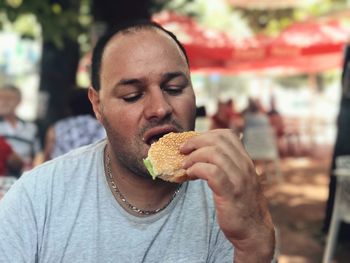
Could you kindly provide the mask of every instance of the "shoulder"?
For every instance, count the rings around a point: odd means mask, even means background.
[[[32,121],[23,120],[18,118],[19,126],[20,129],[27,134],[29,134],[31,133],[35,135],[38,132],[38,128],[36,123]]]
[[[29,120],[25,120],[21,118],[17,118],[18,122],[22,124],[27,126],[31,126],[36,127],[37,125],[36,126],[35,122]]]
[[[36,167],[31,170],[24,173],[11,188],[1,201],[6,200],[11,204],[14,202],[21,206],[29,203],[38,206],[44,206],[54,200],[62,201],[69,195],[76,195],[83,192],[89,181],[95,182],[93,178],[100,175],[103,164],[103,152],[105,141],[101,142],[77,149],[65,155],[56,158]]]
[[[84,171],[91,169],[96,169],[103,160],[102,155],[105,143],[105,141],[98,141],[100,142],[86,146],[75,149],[70,152],[59,157],[55,158],[40,165],[25,173],[20,179],[30,181],[29,183],[39,183],[51,181],[70,181],[86,174]]]
[[[55,122],[53,126],[56,128],[58,127],[62,127],[72,124],[70,123],[74,123],[75,119],[75,117],[71,116],[70,117],[66,117]]]
[[[100,123],[96,118],[92,116],[87,114],[88,115],[82,115],[77,117],[77,121],[81,123],[83,123],[87,125],[94,126],[99,126],[103,127]]]

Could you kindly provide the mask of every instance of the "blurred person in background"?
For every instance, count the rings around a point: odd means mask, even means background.
[[[243,128],[243,119],[240,113],[240,112],[237,111],[235,105],[234,101],[231,97],[226,103],[226,108],[228,117],[229,115],[231,129],[233,129],[237,132],[242,132]]]
[[[13,150],[3,137],[0,136],[0,176],[6,176],[14,173],[17,174],[22,169],[23,165],[24,164],[22,160]]]
[[[259,99],[253,98],[248,98],[248,105],[242,114],[244,120],[243,137],[242,141],[246,148],[248,153],[253,160],[256,169],[258,174],[267,174],[267,162],[268,158],[266,157],[265,153],[269,152],[272,147],[277,153],[277,142],[275,134],[265,110],[262,105]]]
[[[30,170],[34,165],[34,161],[41,150],[37,127],[34,123],[22,120],[17,116],[16,111],[17,108],[21,102],[22,95],[20,90],[16,86],[9,84],[0,87],[0,133],[11,146],[16,153],[21,157],[24,162],[23,170]],[[16,176],[20,176],[19,172]]]
[[[217,108],[216,112],[211,118],[210,129],[224,128],[228,128],[229,127],[229,123],[227,113],[225,109],[225,105],[222,101],[218,101],[217,104]]]
[[[210,129],[227,128],[231,129],[237,132],[241,132],[242,128],[242,120],[241,115],[237,112],[236,111],[234,107],[234,103],[232,99],[228,99],[230,100],[224,102],[219,100],[217,104],[217,110],[215,114],[211,117],[211,122]]]
[[[276,104],[276,100],[274,96],[271,96],[270,101],[270,108],[268,112],[267,113],[270,123],[274,130],[276,135],[279,152],[283,155],[285,151],[284,148],[284,141],[285,129],[283,119],[280,113],[277,109]]]
[[[250,128],[258,128],[256,127],[263,128],[269,128],[271,127],[269,119],[259,99],[252,98],[248,98],[248,106],[244,110],[242,113],[243,118],[244,122],[244,130],[246,130]]]
[[[75,148],[93,143],[102,139],[105,138],[106,134],[104,128],[96,119],[90,102],[88,96],[88,90],[84,88],[74,88],[69,95],[68,102],[68,117],[58,121],[49,128],[46,135],[44,151],[44,155],[45,161],[49,160],[64,154]]]

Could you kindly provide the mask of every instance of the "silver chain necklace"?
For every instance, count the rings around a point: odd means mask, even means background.
[[[111,161],[108,152],[106,154],[106,167],[107,173],[111,186],[122,202],[131,210],[141,215],[152,215],[160,212],[169,206],[169,205],[174,199],[179,192],[182,185],[180,184],[176,190],[174,192],[170,200],[163,207],[153,210],[145,210],[138,208],[130,203],[120,191],[116,183],[114,182],[111,167]]]

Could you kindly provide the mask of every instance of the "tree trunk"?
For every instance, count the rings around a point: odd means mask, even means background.
[[[150,5],[151,0],[135,0],[121,1],[99,0],[92,0],[92,10],[93,16],[95,21],[100,21],[104,22],[109,26],[117,25],[117,24],[130,19],[141,18],[150,18],[150,11],[149,13]]]
[[[44,42],[43,46],[41,66],[40,72],[41,72],[40,84],[39,89],[41,98],[43,98],[41,102],[42,111],[38,115],[38,123],[40,136],[43,141],[46,130],[51,124],[65,116],[66,103],[67,93],[72,87],[76,85],[76,74],[80,56],[79,53],[79,44],[71,40],[65,39],[63,48],[59,48],[51,42]]]

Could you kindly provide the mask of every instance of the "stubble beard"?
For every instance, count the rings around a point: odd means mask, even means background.
[[[142,138],[144,133],[151,128],[164,124],[170,124],[176,128],[180,132],[185,130],[177,121],[173,120],[169,117],[159,121],[150,122],[147,126],[140,129],[140,131],[134,139],[130,142],[125,138],[114,129],[109,121],[101,110],[102,123],[106,131],[108,140],[111,144],[114,157],[118,160],[118,166],[123,169],[127,170],[136,176],[139,177],[152,180],[152,178],[146,168],[140,155],[142,153],[145,143]],[[194,122],[189,127],[192,131],[194,128]]]
[[[133,174],[139,177],[152,179],[143,163],[142,158],[137,158],[138,154],[142,152],[142,146],[139,142],[143,140],[134,140],[130,143],[122,137],[119,133],[114,130],[107,119],[103,117],[103,124],[106,130],[107,136],[112,148],[111,150],[118,163],[118,166],[125,170],[127,170]],[[134,149],[131,153],[130,149]]]
[[[153,180],[149,173],[144,164],[141,156],[140,156],[143,151],[145,144],[142,138],[145,131],[146,131],[151,127],[157,125],[155,124],[151,125],[140,130],[139,134],[132,140],[128,140],[122,136],[112,127],[110,123],[104,115],[102,115],[102,123],[106,130],[108,141],[110,142],[112,149],[109,150],[113,151],[113,155],[116,159],[119,167],[130,172],[135,176],[143,178]],[[176,127],[179,132],[184,130],[180,125],[175,122],[171,123]]]

